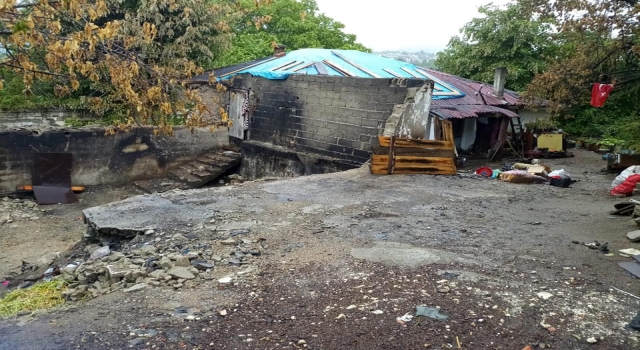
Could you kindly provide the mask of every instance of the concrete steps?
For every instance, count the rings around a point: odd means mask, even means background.
[[[202,155],[195,160],[168,171],[166,178],[136,181],[134,183],[137,187],[149,193],[157,193],[164,192],[175,189],[191,189],[200,187],[219,177],[229,170],[240,164],[242,156],[238,149],[226,148],[228,149]]]

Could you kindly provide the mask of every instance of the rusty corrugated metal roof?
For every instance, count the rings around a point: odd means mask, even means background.
[[[446,106],[432,107],[431,112],[432,113],[443,119],[460,119],[464,118],[477,117],[483,114],[501,114],[508,117],[518,117],[518,114],[513,111],[507,109],[494,106],[482,105],[458,105],[454,106]]]
[[[453,75],[429,69],[421,69],[427,73],[435,80],[440,80],[441,82],[452,86],[464,93],[464,96],[456,98],[432,100],[431,111],[435,114],[444,119],[477,117],[483,114],[493,114],[497,113],[509,117],[518,117],[517,113],[512,110],[522,106],[522,104],[516,92],[505,90],[504,99],[499,99],[493,92],[493,86],[455,76]]]

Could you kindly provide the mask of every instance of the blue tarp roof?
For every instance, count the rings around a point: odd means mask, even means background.
[[[337,76],[352,76],[364,78],[392,78],[396,77],[405,78],[430,79],[435,82],[433,99],[461,98],[465,96],[463,92],[433,76],[423,69],[412,64],[379,56],[373,54],[352,50],[308,49],[302,49],[289,52],[283,57],[261,60],[255,65],[228,75],[218,76],[219,80],[227,79],[234,75],[246,73],[272,80],[283,80],[293,74],[324,75]]]

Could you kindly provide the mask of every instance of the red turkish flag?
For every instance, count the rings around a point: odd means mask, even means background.
[[[604,84],[594,83],[593,86],[591,100],[591,105],[595,107],[602,107],[609,96],[613,88],[613,84]]]

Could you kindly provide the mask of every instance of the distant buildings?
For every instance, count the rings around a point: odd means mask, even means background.
[[[422,67],[433,69],[437,67],[434,64],[436,57],[436,53],[432,53],[423,51],[416,52],[398,51],[382,51],[378,52],[374,52],[375,55],[406,62]]]

